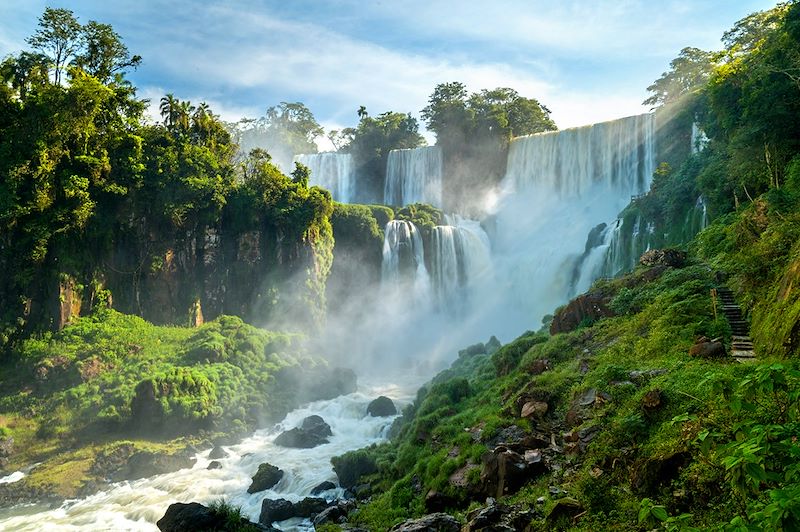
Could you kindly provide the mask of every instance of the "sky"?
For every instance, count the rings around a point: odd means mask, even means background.
[[[747,14],[775,6],[775,1],[758,0],[550,0],[441,1],[437,0],[372,1],[254,0],[74,0],[70,1],[4,0],[0,3],[0,58],[26,48],[25,39],[36,30],[37,19],[46,6],[70,8],[82,23],[94,20],[112,25],[133,53],[143,56],[143,65],[127,76],[139,89],[139,96],[151,99],[151,114],[157,118],[157,103],[166,92],[195,103],[205,101],[226,121],[263,116],[267,107],[283,102],[304,102],[327,130],[357,125],[356,110],[363,104],[372,116],[387,111],[409,112],[417,118],[437,83],[461,80],[470,91],[507,86],[546,105],[559,128],[572,127],[648,111],[641,103],[648,95],[645,88],[661,75],[683,47],[692,46],[707,50],[719,50],[722,33]]]

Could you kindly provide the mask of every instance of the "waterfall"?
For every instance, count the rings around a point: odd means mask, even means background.
[[[384,289],[393,290],[393,297],[405,297],[410,290],[414,300],[425,305],[430,299],[430,285],[429,278],[425,265],[424,249],[422,239],[418,229],[411,221],[393,220],[386,225],[382,261],[382,285]]]
[[[693,122],[691,132],[691,153],[693,154],[698,153],[703,150],[706,146],[708,144],[709,140],[705,133],[699,126],[696,122]]]
[[[295,156],[294,160],[308,167],[311,172],[309,184],[330,190],[333,200],[343,203],[353,203],[355,192],[355,175],[352,155],[332,152],[314,154],[303,154]]]
[[[655,120],[653,114],[645,114],[578,128],[532,135],[512,140],[502,194],[496,213],[496,237],[494,261],[496,284],[484,288],[482,296],[483,305],[497,307],[485,315],[491,321],[492,315],[503,314],[495,319],[494,330],[501,334],[517,334],[522,330],[536,328],[540,318],[568,300],[577,288],[585,289],[602,273],[606,255],[613,252],[614,234],[620,230],[617,218],[633,197],[647,193],[655,167]],[[596,245],[586,250],[586,236],[601,223],[606,224]]]
[[[442,152],[438,146],[396,150],[389,151],[384,192],[384,205],[402,206],[414,203],[428,203],[435,206],[440,207],[442,203]]]
[[[470,296],[476,282],[490,271],[490,254],[488,237],[477,221],[455,217],[447,217],[448,225],[434,227],[432,234],[432,250],[430,251],[431,275],[434,303],[438,309],[457,315],[465,313],[470,302]]]

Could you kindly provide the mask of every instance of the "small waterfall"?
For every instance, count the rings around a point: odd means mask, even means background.
[[[705,133],[699,126],[696,122],[693,122],[691,132],[691,153],[694,154],[698,153],[703,150],[706,146],[708,144],[709,140]]]
[[[430,285],[428,273],[425,266],[424,250],[422,238],[416,226],[411,221],[393,220],[386,225],[382,261],[382,286],[386,289],[392,289],[401,291],[396,296],[402,296],[411,289],[414,299],[421,303],[427,303],[430,299]]]
[[[432,234],[432,248],[430,252],[431,276],[435,306],[439,309],[454,314],[463,314],[470,298],[471,293],[477,280],[489,272],[491,265],[488,237],[478,222],[457,217],[447,217],[448,225],[436,226]]]
[[[395,150],[389,151],[384,191],[384,205],[402,206],[414,203],[428,203],[438,207],[442,206],[442,153],[439,147],[434,146],[409,149]]]
[[[329,190],[334,200],[343,203],[352,203],[355,195],[355,175],[352,155],[332,152],[314,154],[303,154],[295,156],[294,160],[308,167],[311,171],[310,184]]]

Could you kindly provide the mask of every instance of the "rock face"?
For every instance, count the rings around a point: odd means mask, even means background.
[[[707,338],[701,336],[689,350],[689,355],[692,356],[704,358],[723,358],[727,356],[727,353],[721,339],[708,340]]]
[[[251,494],[271,488],[279,482],[285,473],[278,468],[268,463],[260,464],[257,472],[252,478],[251,486],[248,488],[247,492]]]
[[[293,428],[280,434],[274,441],[276,445],[293,448],[312,448],[328,442],[327,437],[332,435],[330,427],[320,416],[313,415],[304,419],[300,427]]]
[[[379,397],[370,402],[367,408],[367,412],[370,416],[377,417],[392,416],[397,414],[397,410],[393,402],[390,398],[383,396],[379,396]]]
[[[550,327],[550,334],[557,334],[574,330],[583,323],[589,322],[593,322],[604,317],[610,317],[614,315],[613,311],[608,307],[610,301],[610,297],[601,291],[596,291],[583,294],[574,299],[556,313]]]
[[[654,249],[646,252],[639,258],[639,263],[644,266],[667,266],[676,268],[680,268],[684,266],[686,262],[687,256],[686,252],[673,249]]]
[[[193,532],[201,530],[211,530],[222,531],[235,530],[245,532],[249,530],[255,531],[260,530],[270,530],[258,526],[243,518],[239,523],[232,523],[224,516],[201,504],[194,503],[175,503],[170,505],[165,514],[156,524],[162,532]]]
[[[393,527],[390,531],[397,532],[459,532],[461,527],[458,521],[453,517],[444,513],[433,513],[414,520],[408,520]]]

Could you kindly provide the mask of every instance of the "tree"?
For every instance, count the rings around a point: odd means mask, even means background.
[[[54,71],[54,84],[60,85],[62,75],[71,59],[80,48],[84,37],[81,26],[75,17],[72,11],[61,8],[56,9],[47,7],[39,20],[39,29],[26,41],[33,47],[51,59]]]
[[[91,20],[83,29],[85,44],[84,52],[76,57],[76,63],[88,73],[97,78],[102,82],[107,83],[114,74],[123,72],[127,68],[135,68],[140,65],[142,58],[138,55],[131,55],[119,36],[110,25],[99,23]]]
[[[315,119],[312,112],[303,104],[299,102],[282,102],[277,106],[273,106],[267,109],[266,116],[267,127],[271,134],[279,139],[295,153],[316,153],[317,149],[314,139],[324,134],[324,130]]]
[[[20,100],[24,100],[28,92],[32,87],[45,85],[48,81],[49,58],[41,54],[26,52],[22,52],[16,57],[7,57],[0,65],[0,79],[14,90],[17,94]]]
[[[180,112],[180,100],[176,99],[173,93],[169,93],[160,99],[160,107],[159,107],[161,115],[164,119],[164,123],[167,128],[175,127],[179,120]]]
[[[661,77],[648,87],[647,91],[653,94],[642,103],[646,105],[657,106],[674,102],[678,100],[685,95],[703,88],[708,81],[715,63],[715,54],[691,47],[683,48],[678,56],[670,62],[670,70],[662,73]]]

